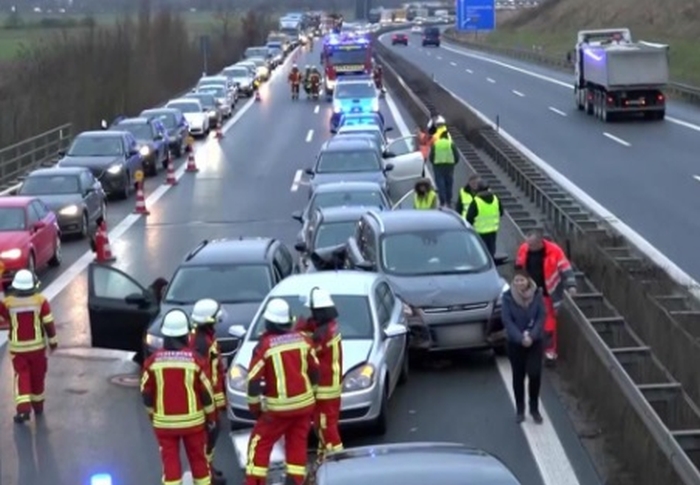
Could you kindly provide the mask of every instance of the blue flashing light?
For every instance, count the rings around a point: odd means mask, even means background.
[[[90,485],[113,485],[112,478],[110,474],[103,473],[94,475],[90,479]]]

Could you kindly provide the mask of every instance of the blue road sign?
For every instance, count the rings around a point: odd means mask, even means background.
[[[491,31],[495,30],[495,0],[457,0],[456,29],[460,31]]]

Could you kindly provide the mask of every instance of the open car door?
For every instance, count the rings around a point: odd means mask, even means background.
[[[396,202],[392,206],[392,210],[404,210],[408,209],[409,210],[414,209],[414,196],[416,190],[412,189],[405,194]]]
[[[411,135],[393,140],[387,147],[384,153],[384,163],[385,167],[392,163],[393,169],[386,173],[389,191],[392,200],[397,200],[404,194],[413,189],[416,182],[423,177],[425,166],[424,158],[421,152],[417,149],[415,136]]]
[[[92,347],[121,350],[140,353],[143,348],[143,336],[148,326],[159,313],[159,303],[154,295],[125,273],[110,266],[93,263],[88,267],[88,305]]]

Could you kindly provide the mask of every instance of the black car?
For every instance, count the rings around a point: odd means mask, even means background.
[[[60,159],[58,163],[59,167],[87,167],[101,183],[103,188],[108,195],[115,195],[124,199],[128,198],[135,186],[135,173],[143,168],[142,158],[137,140],[129,131],[89,131],[81,133],[75,137],[68,150],[59,152]]]
[[[139,116],[149,118],[155,118],[161,121],[167,132],[168,138],[168,147],[173,154],[177,157],[183,156],[186,140],[188,136],[188,124],[183,114],[180,110],[173,108],[156,108],[142,111]]]
[[[159,167],[167,168],[169,152],[167,131],[163,124],[155,117],[138,117],[134,118],[122,118],[118,119],[111,125],[109,129],[115,131],[123,131],[130,132],[138,142],[139,146],[139,151],[142,157],[142,162],[145,173],[152,176],[157,175]]]
[[[441,39],[441,33],[439,27],[427,27],[423,30],[422,45],[424,47],[430,45],[432,45],[436,47],[440,47]]]
[[[302,254],[302,263],[304,267],[308,267],[310,254],[319,249],[334,247],[345,243],[355,232],[357,223],[364,214],[371,210],[376,210],[378,207],[354,206],[341,206],[317,209],[305,223],[298,237],[299,241],[295,245],[295,249]]]
[[[397,33],[392,36],[392,40],[391,44],[393,45],[397,45],[397,44],[401,45],[408,46],[408,36],[404,33]]]
[[[171,309],[180,308],[189,312],[197,301],[204,298],[213,298],[223,305],[225,316],[216,326],[216,334],[223,355],[230,358],[238,347],[238,341],[228,335],[228,328],[233,325],[249,325],[259,306],[274,285],[298,270],[290,250],[278,240],[267,238],[241,238],[204,241],[189,253],[176,270],[169,283],[161,277],[146,288],[127,274],[113,267],[94,263],[89,266],[88,279],[88,307],[93,347],[115,349],[136,352],[139,360],[162,346],[163,340],[160,331],[162,316]]]

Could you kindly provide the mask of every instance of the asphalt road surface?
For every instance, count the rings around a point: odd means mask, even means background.
[[[696,107],[674,102],[669,102],[666,121],[659,122],[632,121],[606,124],[577,110],[574,105],[571,75],[553,70],[486,53],[474,51],[446,42],[439,48],[419,46],[420,36],[409,33],[409,46],[394,45],[393,50],[415,64],[417,68],[434,75],[438,82],[494,121],[498,118],[501,127],[638,233],[696,280],[700,279],[700,260],[696,256],[696,245],[700,238],[700,220],[696,213],[700,199],[700,172],[697,149],[700,138],[700,112]],[[390,45],[390,37],[385,35],[382,40]]]
[[[209,140],[197,146],[198,174],[188,174],[179,169],[179,186],[164,189],[159,181],[150,182],[147,203],[152,214],[146,219],[129,215],[133,202],[110,205],[112,240],[118,259],[115,265],[145,284],[159,276],[169,277],[182,257],[202,239],[256,235],[278,237],[292,245],[299,226],[290,216],[292,210],[303,208],[307,195],[303,180],[297,174],[312,163],[321,143],[328,138],[329,103],[291,102],[284,78],[278,76],[262,90],[263,101],[238,109],[239,115],[227,124],[223,141]],[[89,485],[92,474],[109,473],[115,485],[157,485],[161,471],[157,447],[138,393],[138,370],[126,354],[89,348],[85,267],[91,258],[84,243],[74,243],[66,246],[66,262],[59,272],[43,275],[46,292],[51,297],[62,348],[50,357],[46,415],[41,422],[19,427],[12,422],[13,410],[11,365],[5,346],[0,351],[0,423],[0,485]],[[545,426],[516,425],[508,381],[508,366],[489,355],[475,354],[454,361],[450,367],[441,370],[413,369],[409,384],[401,389],[391,404],[391,424],[385,437],[349,436],[346,445],[406,441],[448,441],[472,444],[494,454],[507,464],[525,485],[593,485],[600,484],[564,410],[549,384],[544,385]],[[222,433],[215,462],[233,484],[241,483],[242,475],[229,437]],[[388,125],[407,131],[400,109],[389,96],[383,107]],[[500,239],[503,250],[513,251],[514,237],[504,233]],[[314,62],[301,57],[298,63]]]

